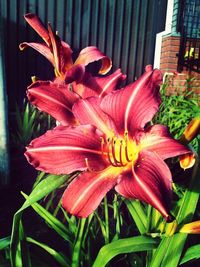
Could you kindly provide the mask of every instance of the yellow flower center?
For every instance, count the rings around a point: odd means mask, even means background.
[[[139,148],[134,140],[130,140],[127,131],[125,131],[124,136],[119,138],[115,137],[117,136],[113,136],[110,138],[104,139],[103,137],[101,140],[101,148],[104,159],[109,161],[112,166],[119,167],[125,166],[128,164],[133,162],[137,160],[138,156]]]

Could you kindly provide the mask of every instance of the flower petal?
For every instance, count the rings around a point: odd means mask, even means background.
[[[49,60],[52,64],[54,67],[54,58],[52,53],[51,52],[51,51],[47,45],[38,43],[30,43],[24,42],[19,45],[20,50],[24,50],[26,47],[30,47],[36,50],[37,51]]]
[[[119,183],[115,188],[117,192],[124,196],[128,198],[135,198],[145,202],[151,205],[159,211],[167,221],[170,221],[169,209],[172,192],[172,185],[171,174],[168,167],[161,158],[157,155],[153,153],[145,151],[140,153],[138,159],[133,168],[132,172],[123,175]]]
[[[179,157],[181,169],[182,167],[184,170],[190,168],[194,166],[196,159],[195,160],[195,155],[191,153],[187,153],[187,154],[182,155]]]
[[[95,77],[90,74],[91,73],[86,72],[81,82],[82,83],[74,83],[72,84],[73,88],[73,90],[83,98],[87,98],[92,96],[96,96],[103,97],[107,94],[116,89],[119,84],[126,78],[126,75],[122,74],[121,70],[119,69],[112,74],[105,77]]]
[[[86,172],[83,173],[73,180],[65,191],[62,200],[62,205],[67,211],[73,215],[80,217],[86,217],[92,213],[96,209],[100,203],[102,199],[106,194],[116,183],[117,178],[115,172],[115,167],[108,167],[108,168],[98,173]]]
[[[72,83],[74,81],[78,82],[77,83],[81,82],[82,78],[83,79],[85,72],[85,67],[86,66],[78,64],[80,65],[74,65],[67,71],[66,71],[64,79],[66,83]]]
[[[108,73],[112,66],[112,62],[111,59],[104,55],[97,47],[93,46],[89,46],[81,50],[81,51],[79,54],[79,55],[74,64],[76,65],[78,64],[82,64],[85,66],[86,66],[90,63],[100,60],[102,60],[102,64],[101,68],[99,72],[99,74],[104,74]]]
[[[25,155],[30,164],[31,164],[37,169],[46,172],[56,174],[68,174],[78,170],[83,171],[88,169],[97,171],[105,168],[106,164],[102,156],[100,139],[102,135],[102,133],[92,126],[88,125],[72,127],[60,126],[48,132],[42,136],[33,140],[27,148]]]
[[[183,225],[179,231],[179,232],[183,233],[196,234],[200,234],[200,221],[198,221],[200,220],[196,221]]]
[[[171,137],[167,127],[162,125],[155,125],[150,127],[149,127],[145,133],[141,133],[141,137],[139,137],[140,133],[136,136],[139,140],[141,149],[151,151],[156,153],[163,159],[165,159],[177,156],[188,153],[192,153],[187,147]]]
[[[72,65],[73,64],[71,55],[72,53],[72,51],[69,45],[66,43],[60,40],[59,36],[54,34],[50,25],[49,23],[48,28],[49,34],[54,57],[55,67],[56,70],[59,75],[64,74],[68,68],[70,68]]]
[[[147,122],[151,120],[157,111],[159,107],[161,101],[159,91],[159,87],[158,85],[161,81],[161,72],[158,70],[153,70],[147,65],[146,71],[138,80],[122,89],[106,96],[104,98],[101,104],[102,109],[112,117],[116,124],[118,129],[121,133],[125,130],[129,130],[133,135],[135,131],[143,129]]]
[[[187,144],[190,143],[199,133],[200,135],[200,117],[195,117],[197,118],[192,119],[184,131],[180,139],[180,143],[181,142],[185,144]]]
[[[99,105],[100,103],[100,99],[96,97],[90,97],[92,98],[85,99],[81,99],[75,103],[72,109],[74,115],[78,120],[81,124],[89,124],[93,125],[103,132],[108,137],[113,135],[113,129],[115,132],[115,126],[113,122],[109,117],[109,116],[102,111]]]
[[[49,34],[47,30],[44,25],[40,19],[36,14],[28,13],[27,15],[26,13],[24,17],[25,19],[28,23],[42,38],[46,43],[48,45],[50,45],[50,39]]]
[[[46,112],[52,116],[57,120],[63,125],[66,125],[75,123],[75,119],[72,113],[72,106],[79,98],[77,95],[69,90],[68,86],[64,86],[58,85],[50,81],[37,81],[29,86],[28,89],[27,94],[29,101],[43,111]]]

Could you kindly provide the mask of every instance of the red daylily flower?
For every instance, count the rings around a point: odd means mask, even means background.
[[[29,13],[24,16],[26,20],[33,29],[41,36],[45,43],[29,43],[25,42],[21,43],[19,47],[22,50],[28,46],[33,48],[44,56],[51,62],[54,67],[55,73],[58,78],[56,80],[57,83],[62,83],[64,82],[69,83],[75,80],[75,81],[79,82],[83,79],[85,72],[85,67],[90,63],[101,60],[102,64],[99,74],[106,74],[111,68],[112,64],[111,59],[104,55],[98,48],[94,46],[90,46],[83,49],[80,53],[75,62],[73,64],[72,57],[72,51],[69,45],[63,41],[56,35],[52,31],[50,24],[48,26],[48,31],[45,27],[37,15]]]
[[[68,44],[60,40],[60,38],[52,32],[50,25],[49,25],[47,30],[39,18],[34,14],[29,13],[24,16],[26,20],[43,39],[46,43],[29,43],[25,42],[19,45],[22,51],[25,47],[29,46],[35,49],[45,56],[53,65],[55,69],[56,77],[55,81],[41,81],[39,80],[33,83],[28,87],[27,94],[29,101],[43,111],[46,112],[52,116],[63,125],[75,124],[77,123],[71,111],[73,105],[80,97],[85,98],[91,96],[95,96],[102,97],[116,88],[120,82],[126,78],[126,75],[122,74],[121,70],[119,69],[112,74],[106,77],[94,77],[89,73],[85,71],[85,66],[95,61],[102,60],[102,66],[99,72],[101,74],[106,74],[110,69],[112,64],[110,59],[106,56],[94,46],[88,47],[82,50],[74,63],[72,61],[72,50]]]
[[[76,125],[77,121],[74,117],[72,111],[72,107],[75,102],[80,98],[86,98],[92,96],[97,96],[101,98],[110,92],[116,89],[119,83],[127,77],[122,74],[120,69],[119,69],[110,75],[105,77],[94,77],[90,74],[86,73],[81,83],[76,83],[75,81],[70,84],[58,84],[54,82],[50,81],[37,81],[33,83],[28,87],[27,94],[28,98],[30,102],[41,110],[49,114],[53,117],[63,125]]]
[[[171,137],[166,127],[162,125],[156,125],[145,128],[146,124],[153,118],[160,105],[159,84],[161,80],[161,74],[159,70],[152,70],[150,66],[146,66],[146,71],[137,81],[120,90],[112,92],[102,99],[96,97],[92,97],[85,99],[81,99],[74,104],[72,110],[75,117],[82,125],[74,127],[69,127],[61,126],[32,141],[25,154],[28,160],[36,169],[55,174],[71,173],[75,171],[82,171],[82,173],[70,183],[63,195],[62,204],[65,209],[72,214],[81,217],[86,217],[94,211],[98,206],[102,199],[109,190],[114,187],[116,191],[124,197],[138,199],[150,204],[160,212],[167,221],[171,221],[170,211],[170,202],[172,191],[171,185],[172,181],[170,170],[164,161],[167,158],[172,157],[190,152],[186,147]]]

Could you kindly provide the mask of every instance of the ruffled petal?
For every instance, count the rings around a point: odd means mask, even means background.
[[[186,146],[182,144],[178,141],[172,138],[169,132],[167,127],[162,125],[156,125],[149,127],[146,132],[136,135],[140,144],[141,149],[151,151],[156,153],[163,159],[165,159],[177,156],[188,153],[192,153]]]
[[[151,67],[147,66],[146,71],[138,80],[122,89],[106,96],[104,98],[101,104],[102,109],[112,117],[116,124],[118,129],[121,133],[125,130],[131,131],[134,136],[135,131],[143,129],[147,122],[151,120],[157,111],[159,107],[161,101],[159,91],[159,83],[161,82],[162,78],[161,72],[158,70],[152,70]]]
[[[125,197],[138,199],[147,203],[151,205],[158,210],[167,221],[171,221],[169,210],[172,194],[172,185],[171,174],[169,169],[162,159],[157,155],[153,153],[145,151],[140,153],[137,162],[134,164],[132,172],[122,175],[119,184],[115,187],[116,191]]]
[[[36,50],[37,51],[49,60],[52,64],[54,67],[54,59],[53,54],[52,54],[50,49],[49,48],[46,44],[34,43],[33,43],[24,42],[19,45],[20,50],[24,50],[26,47],[30,47]]]
[[[109,167],[101,172],[95,173],[89,172],[85,172],[81,174],[71,182],[67,189],[66,189],[62,198],[62,205],[67,211],[73,215],[80,217],[86,217],[92,213],[98,206],[103,198],[106,194],[116,183],[117,178],[115,172],[115,167]]]
[[[28,23],[40,36],[46,43],[48,45],[50,45],[50,39],[49,34],[47,30],[44,25],[40,19],[36,14],[28,13],[27,15],[26,13],[24,17],[25,19]]]
[[[27,95],[30,102],[41,110],[48,113],[49,114],[57,120],[63,125],[73,124],[75,123],[75,119],[72,113],[72,106],[79,98],[77,95],[69,90],[68,86],[59,86],[56,84],[50,81],[37,81],[29,86],[28,88]]]
[[[101,60],[102,61],[102,65],[100,71],[99,69],[99,74],[104,74],[108,73],[112,66],[112,62],[111,59],[104,55],[97,47],[93,46],[89,46],[83,49],[82,49],[79,55],[74,64],[76,65],[78,64],[82,64],[85,66],[86,66],[90,63]]]
[[[83,171],[88,169],[97,171],[105,168],[106,164],[102,157],[101,146],[101,139],[102,133],[94,127],[89,125],[84,126],[70,127],[60,126],[48,132],[42,136],[33,140],[27,148],[25,155],[30,164],[34,166],[37,169],[48,173],[59,174],[68,174],[78,170]]]
[[[92,98],[85,99],[81,99],[75,103],[72,109],[74,115],[81,124],[89,124],[93,125],[103,132],[108,137],[113,135],[113,131],[116,131],[115,126],[113,122],[109,116],[102,111],[99,105],[101,100],[97,97],[90,97]]]
[[[87,98],[92,96],[96,96],[103,97],[107,94],[116,89],[119,84],[126,78],[126,75],[122,74],[121,70],[119,69],[112,74],[105,77],[95,77],[90,74],[91,73],[86,72],[81,82],[82,83],[74,83],[72,84],[73,88],[73,90],[83,98]]]

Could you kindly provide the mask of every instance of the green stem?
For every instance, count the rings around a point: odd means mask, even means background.
[[[108,244],[109,242],[109,221],[108,206],[107,198],[105,195],[104,200],[104,205],[105,221],[105,230],[106,234],[105,243]]]
[[[79,267],[80,258],[80,254],[82,243],[83,234],[86,221],[86,218],[82,218],[84,219],[80,219],[78,225],[77,235],[73,251],[72,258],[72,263],[71,267]]]

